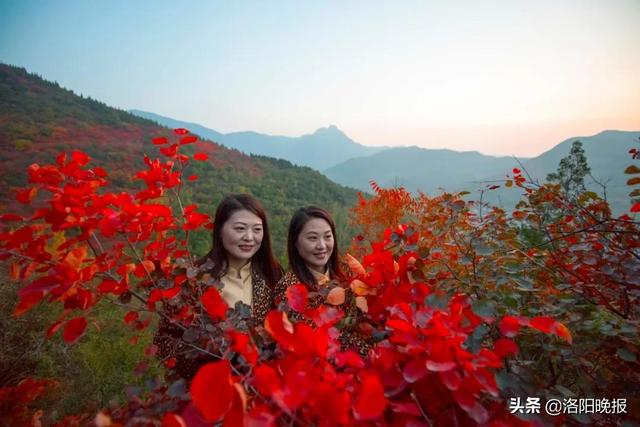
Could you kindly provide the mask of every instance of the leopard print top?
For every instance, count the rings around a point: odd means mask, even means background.
[[[165,363],[173,359],[172,363],[166,366],[172,367],[175,373],[185,380],[190,381],[202,365],[212,360],[212,357],[203,354],[188,343],[183,337],[185,330],[183,325],[178,325],[179,321],[169,319],[177,313],[177,309],[165,304],[165,312],[169,315],[160,319],[158,330],[153,341],[157,348],[157,356]],[[252,270],[252,302],[251,306],[252,320],[252,326],[263,324],[266,316],[273,306],[273,291],[262,276]],[[189,323],[193,323],[199,312],[196,308],[201,306],[200,299],[208,287],[199,281],[195,286],[187,282],[183,286],[181,297],[183,304],[188,306],[193,313]]]
[[[363,315],[355,305],[355,299],[350,289],[345,289],[346,296],[345,303],[337,307],[344,311],[346,317],[350,317],[356,320],[354,327],[349,327],[342,329],[340,338],[342,350],[353,349],[363,356],[367,355],[369,350],[372,346],[372,339],[357,331],[357,326],[363,319]],[[288,287],[302,282],[293,271],[288,271],[275,286],[273,295],[275,304],[279,304],[286,300],[286,291]],[[319,293],[314,293],[308,300],[308,307],[313,309],[318,307],[325,302],[323,296]],[[311,320],[306,318],[302,314],[292,311],[288,312],[289,318],[298,321],[303,321],[312,324]],[[317,291],[316,287],[310,284],[305,284],[310,291]]]

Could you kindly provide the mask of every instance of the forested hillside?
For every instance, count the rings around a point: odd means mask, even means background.
[[[15,200],[15,189],[27,183],[26,167],[33,163],[49,163],[62,151],[82,150],[95,160],[95,164],[109,171],[110,180],[117,187],[124,189],[140,185],[131,179],[131,173],[142,165],[142,152],[154,157],[159,151],[150,141],[154,137],[170,134],[170,130],[150,121],[110,107],[98,101],[80,96],[21,68],[0,64],[0,167],[4,172],[0,179],[5,190],[0,195],[0,210],[14,210],[22,208]],[[347,208],[356,202],[356,191],[337,185],[317,172],[305,167],[297,167],[288,162],[260,156],[249,156],[208,141],[195,143],[188,149],[206,153],[209,159],[205,162],[196,162],[190,173],[199,176],[184,196],[185,202],[197,202],[203,211],[212,215],[219,200],[228,192],[249,192],[262,200],[269,212],[276,253],[283,258],[287,227],[291,213],[300,206],[314,204],[326,207],[336,216],[340,231],[348,240],[347,219]],[[206,250],[209,243],[207,234],[201,233],[194,238],[195,251],[201,253]]]

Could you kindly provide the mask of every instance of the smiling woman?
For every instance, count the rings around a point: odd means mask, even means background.
[[[272,305],[273,299],[273,289],[281,275],[281,268],[272,253],[269,229],[265,211],[260,202],[249,194],[233,194],[225,197],[218,206],[214,220],[213,241],[212,249],[200,262],[200,271],[222,284],[220,295],[229,307],[234,308],[239,302],[251,307],[251,319],[254,324],[261,324]],[[205,360],[197,357],[197,351],[186,344],[183,338],[184,330],[164,317],[154,341],[158,348],[158,354],[164,361],[175,357],[175,370],[183,378],[190,379]],[[206,286],[199,286],[186,296],[187,301],[195,308],[206,290]]]
[[[287,289],[294,285],[303,284],[309,289],[308,308],[314,309],[326,303],[335,306],[340,306],[344,311],[346,320],[342,329],[340,339],[344,349],[352,348],[365,355],[370,347],[370,339],[362,334],[358,329],[362,313],[356,308],[355,299],[349,290],[342,287],[345,277],[340,267],[338,242],[334,221],[327,211],[319,207],[309,206],[300,209],[294,213],[289,226],[287,251],[289,260],[289,270],[279,281],[275,289],[274,299],[277,305],[287,300]],[[290,319],[313,323],[301,313],[289,310]]]
[[[334,222],[329,213],[323,209],[313,206],[298,209],[293,216],[290,223],[287,248],[291,272],[302,282],[316,288],[331,279],[341,279],[343,275],[339,265],[339,251]]]

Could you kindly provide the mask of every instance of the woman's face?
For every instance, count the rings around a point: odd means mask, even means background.
[[[298,252],[308,267],[322,273],[326,272],[326,266],[334,249],[334,237],[330,225],[326,220],[319,218],[314,218],[306,222],[297,238],[296,245]]]
[[[247,210],[239,210],[234,212],[222,226],[221,234],[223,246],[226,252],[230,264],[244,263],[252,258],[259,249],[263,238],[263,224],[261,218]]]

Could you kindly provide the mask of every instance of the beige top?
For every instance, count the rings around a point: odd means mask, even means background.
[[[252,302],[252,278],[251,263],[249,262],[239,270],[229,266],[225,275],[220,278],[223,285],[221,296],[232,309],[235,306],[236,302],[241,301],[250,306]]]
[[[328,273],[328,268],[324,273],[320,273],[318,272],[314,269],[309,268],[309,269],[316,280],[319,286],[325,284],[330,281],[330,277]]]

